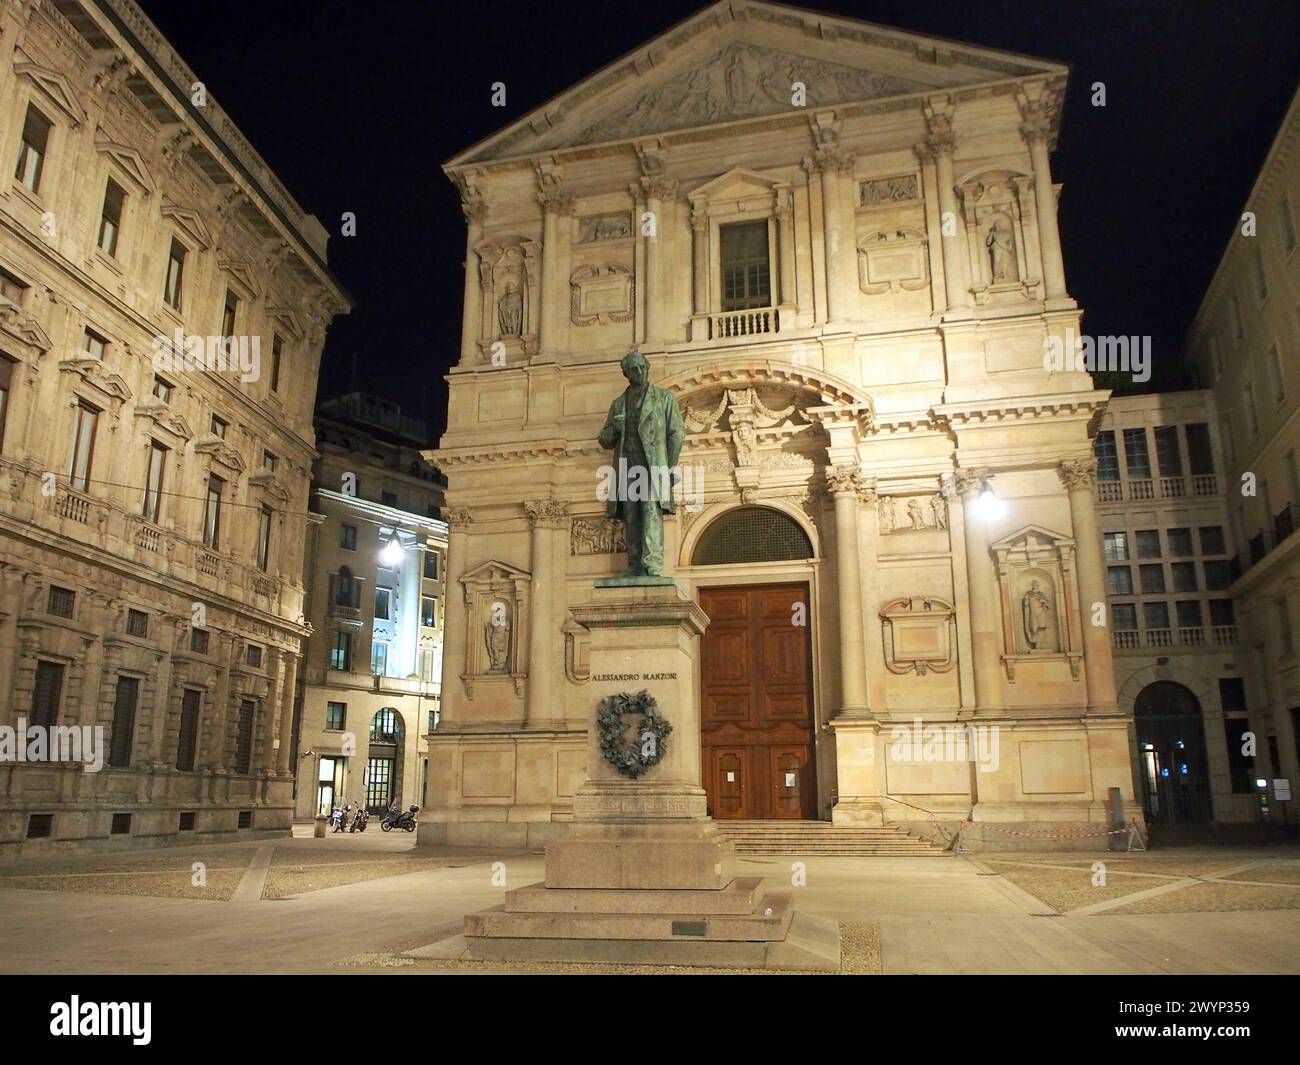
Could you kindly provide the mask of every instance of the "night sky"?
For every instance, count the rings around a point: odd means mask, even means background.
[[[443,377],[459,346],[464,228],[455,191],[440,169],[441,162],[703,7],[702,3],[606,4],[510,0],[359,4],[354,0],[225,0],[219,5],[182,0],[141,0],[141,4],[306,210],[316,214],[331,232],[329,263],[357,305],[329,328],[319,398],[358,388],[400,402],[411,414],[427,416],[435,440],[444,427],[447,392]],[[1064,0],[906,0],[882,2],[819,0],[815,8],[898,28],[1069,63],[1072,69],[1060,144],[1053,158],[1054,180],[1062,182],[1061,225],[1069,290],[1085,309],[1088,333],[1153,336],[1154,387],[1179,387],[1181,344],[1300,77],[1300,6],[1274,0],[1071,2]],[[509,107],[490,107],[490,85],[505,81]],[[344,211],[357,213],[357,236],[337,236]],[[1108,107],[1092,107],[1090,85],[1105,82]]]

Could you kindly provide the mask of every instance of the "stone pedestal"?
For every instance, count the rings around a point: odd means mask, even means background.
[[[508,892],[502,906],[466,917],[465,934],[410,953],[419,957],[760,967],[838,971],[839,939],[837,923],[795,914],[790,894],[764,894],[758,878],[735,878],[733,843],[722,839],[708,814],[701,779],[700,717],[697,654],[708,618],[675,584],[597,588],[593,603],[573,608],[574,618],[591,632],[587,781],[574,797],[574,823],[546,849],[545,882]],[[605,757],[596,723],[599,705],[607,696],[647,690],[672,729],[662,741],[660,760],[632,779]],[[628,743],[645,737],[638,721],[629,721]]]

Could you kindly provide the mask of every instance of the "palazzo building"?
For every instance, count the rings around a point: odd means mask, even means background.
[[[364,803],[373,813],[385,810],[391,802],[425,805],[426,735],[437,726],[441,683],[447,525],[438,516],[445,488],[440,474],[421,457],[429,438],[423,421],[403,414],[398,405],[354,392],[321,404],[316,421],[317,460],[313,481],[313,513],[307,543],[307,611],[313,632],[307,643],[297,769],[296,815],[302,819],[328,813],[334,803]]]
[[[0,727],[8,744],[0,764],[0,856],[33,856],[78,847],[112,848],[283,834],[292,818],[291,726],[304,635],[303,548],[313,447],[312,404],[326,327],[349,303],[326,267],[327,231],[295,202],[202,84],[132,0],[47,0],[0,7],[0,457]],[[22,730],[62,730],[67,744],[28,749]]]
[[[1255,810],[1265,807],[1269,822],[1300,825],[1294,790],[1300,780],[1300,511],[1300,204],[1300,92],[1294,97],[1251,191],[1189,333],[1187,355],[1200,380],[1215,395],[1228,491],[1229,523],[1240,551],[1237,575],[1230,588],[1240,639],[1240,655],[1246,662],[1246,701],[1251,729],[1258,743]]]
[[[1051,161],[1068,74],[1064,65],[753,0],[717,2],[446,163],[467,218],[463,325],[445,435],[431,457],[448,476],[449,563],[441,726],[429,739],[429,800],[420,824],[422,842],[540,844],[568,817],[585,772],[585,727],[595,701],[628,685],[587,668],[587,633],[570,612],[593,597],[592,582],[627,566],[619,527],[604,520],[607,453],[595,440],[623,384],[618,360],[635,346],[649,358],[652,383],[673,392],[687,417],[679,508],[665,523],[666,570],[709,616],[694,684],[702,704],[704,785],[713,817],[901,824],[924,832],[970,819],[973,845],[1100,846],[1112,799],[1134,813],[1128,715],[1117,701],[1091,441],[1107,399],[1084,370],[1050,368],[1044,354],[1079,332],[1081,311],[1066,287]],[[977,732],[984,756],[976,764],[945,741]]]
[[[1120,708],[1134,716],[1136,791],[1155,840],[1211,838],[1223,831],[1202,826],[1253,826],[1260,816],[1254,759],[1243,753],[1243,736],[1251,729],[1246,677],[1251,671],[1251,657],[1241,645],[1230,589],[1240,572],[1241,543],[1229,515],[1225,451],[1214,393],[1197,390],[1112,398],[1094,442],[1098,466],[1098,502],[1111,615],[1110,623]]]

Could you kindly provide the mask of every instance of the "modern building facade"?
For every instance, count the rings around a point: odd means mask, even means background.
[[[1257,778],[1266,782],[1261,791],[1271,821],[1297,825],[1296,800],[1280,798],[1300,781],[1300,668],[1295,635],[1300,629],[1300,536],[1295,535],[1300,511],[1300,255],[1297,251],[1300,217],[1300,98],[1297,94],[1270,149],[1190,331],[1187,355],[1201,382],[1215,394],[1228,491],[1229,522],[1239,550],[1239,574],[1230,587],[1240,638],[1240,658],[1246,662],[1246,701],[1251,729],[1258,743]]]
[[[447,525],[439,518],[445,487],[442,476],[421,456],[429,441],[423,421],[402,414],[398,405],[356,392],[321,404],[316,419],[317,460],[313,480],[313,519],[308,538],[307,602],[312,634],[307,644],[297,761],[296,815],[304,818],[328,813],[333,803],[363,803],[374,813],[393,803],[426,804],[427,736],[438,724],[443,652],[444,583],[447,565]]]
[[[55,0],[0,9],[0,555],[0,728],[11,743],[0,765],[0,854],[28,856],[77,847],[144,846],[285,832],[292,817],[291,721],[305,622],[301,573],[312,449],[311,406],[326,327],[348,302],[326,267],[327,232],[291,196],[211,97],[193,103],[199,80],[132,0]],[[18,741],[26,728],[85,742],[41,754]],[[103,755],[99,772],[85,770],[93,746]]]
[[[1092,619],[1107,600],[1091,438],[1107,399],[1084,369],[1049,367],[1044,353],[1078,332],[1081,312],[1066,286],[1050,162],[1067,75],[1061,65],[751,0],[717,2],[447,163],[468,223],[460,362],[451,370],[448,430],[431,458],[449,477],[450,563],[441,726],[429,741],[430,782],[421,840],[457,843],[542,843],[571,814],[574,791],[585,780],[586,723],[596,702],[618,688],[586,667],[587,633],[570,612],[593,597],[592,582],[626,567],[619,527],[604,520],[608,455],[595,440],[623,383],[618,361],[635,346],[649,358],[652,383],[674,393],[687,419],[679,509],[665,521],[666,569],[710,617],[694,682],[703,709],[702,780],[713,817],[916,826],[973,821],[972,845],[1099,845],[1113,798],[1133,811],[1128,717],[1117,701],[1109,627]],[[943,741],[972,727],[987,746],[979,766]]]
[[[1243,735],[1250,729],[1246,681],[1249,659],[1240,646],[1230,587],[1239,574],[1241,545],[1229,514],[1227,470],[1215,395],[1207,389],[1111,398],[1095,442],[1098,471],[1098,507],[1107,572],[1111,631],[1119,706],[1134,718],[1135,791],[1157,838],[1170,838],[1169,825],[1181,832],[1207,824],[1250,825],[1261,816],[1253,758],[1244,753]]]

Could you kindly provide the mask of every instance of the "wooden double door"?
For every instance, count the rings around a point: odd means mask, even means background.
[[[701,675],[703,774],[711,815],[718,819],[815,819],[817,812],[811,667],[810,604],[807,584],[774,584],[700,589],[700,604],[711,621],[704,634]]]

